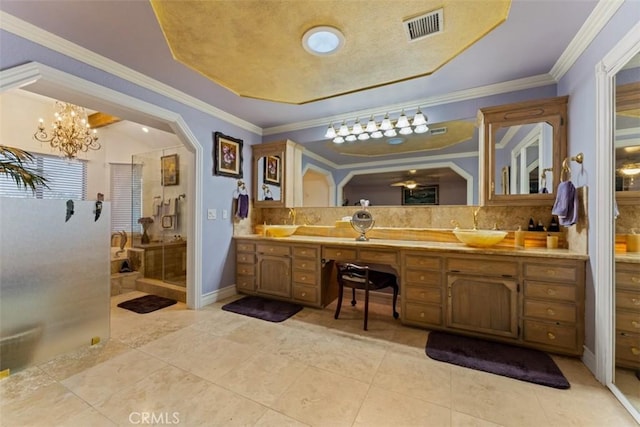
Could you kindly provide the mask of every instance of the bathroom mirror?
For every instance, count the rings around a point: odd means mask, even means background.
[[[288,140],[254,145],[252,145],[252,174],[254,205],[258,207],[299,207],[301,196],[300,186],[295,184],[299,178],[301,166],[301,151],[295,142]]]
[[[640,203],[640,145],[639,141],[640,135],[640,78],[640,61],[637,57],[630,62],[630,67],[623,68],[616,77],[617,81],[616,90],[616,109],[615,158],[615,176],[616,198],[618,204],[625,205],[629,204],[635,205]]]
[[[484,157],[483,166],[480,171],[480,203],[487,205],[526,205],[534,203],[541,205],[552,205],[554,201],[554,192],[559,183],[562,161],[566,156],[566,117],[568,96],[516,103],[480,109],[478,115],[480,150]]]

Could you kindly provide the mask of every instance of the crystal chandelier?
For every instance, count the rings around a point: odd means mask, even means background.
[[[69,159],[76,158],[79,152],[86,152],[90,149],[97,150],[102,146],[97,142],[98,138],[96,130],[91,130],[87,119],[87,115],[84,108],[71,104],[65,103],[60,101],[56,101],[56,108],[55,119],[52,124],[50,134],[45,129],[43,118],[39,120],[38,130],[33,135],[35,140],[45,143],[49,143],[52,148],[60,151],[60,156]]]
[[[418,109],[410,122],[403,109],[397,120],[390,120],[388,112],[379,124],[373,116],[365,123],[361,123],[358,117],[350,127],[344,119],[341,125],[337,130],[331,123],[325,134],[325,138],[332,139],[334,143],[339,144],[358,140],[363,141],[372,138],[393,137],[399,134],[404,135],[408,135],[414,133],[424,133],[428,131],[427,120],[426,116]]]

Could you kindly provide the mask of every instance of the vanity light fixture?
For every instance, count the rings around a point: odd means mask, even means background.
[[[336,28],[328,26],[318,26],[310,29],[304,33],[302,40],[303,48],[310,53],[317,56],[324,56],[334,54],[340,50],[344,44],[344,35]]]
[[[350,127],[344,119],[341,125],[336,129],[332,122],[329,126],[324,136],[328,139],[332,139],[334,143],[339,144],[346,141],[351,142],[358,140],[365,141],[371,138],[376,139],[381,138],[384,136],[392,138],[398,135],[405,135],[426,133],[429,129],[426,116],[422,113],[420,108],[418,107],[412,119],[407,116],[403,108],[399,117],[395,120],[390,119],[389,112],[385,114],[382,120],[378,124],[373,114],[364,126],[358,117]]]

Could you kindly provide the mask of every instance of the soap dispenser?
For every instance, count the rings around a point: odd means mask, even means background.
[[[530,218],[528,225],[528,231],[534,231],[536,230],[536,226],[533,218]]]

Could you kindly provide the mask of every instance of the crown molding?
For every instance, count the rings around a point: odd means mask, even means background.
[[[258,135],[262,135],[262,129],[255,125],[174,88],[87,49],[0,10],[0,28],[21,37],[74,59],[121,78],[149,90],[237,126]]]
[[[552,68],[549,73],[558,82],[573,65],[580,55],[582,54],[608,22],[615,13],[624,2],[624,0],[609,0],[605,1],[599,1],[585,22]]]

